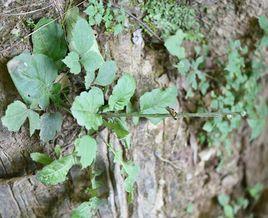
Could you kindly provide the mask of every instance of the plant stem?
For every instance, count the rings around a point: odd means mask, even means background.
[[[123,117],[133,117],[152,118],[162,118],[173,117],[174,119],[178,118],[189,117],[204,118],[223,117],[227,116],[240,115],[240,113],[236,112],[196,112],[198,113],[180,112],[175,115],[177,116],[172,116],[172,115],[168,113],[164,114],[143,114],[138,112],[126,113],[106,112],[108,113],[101,113],[100,115],[107,118],[118,117],[118,118]]]

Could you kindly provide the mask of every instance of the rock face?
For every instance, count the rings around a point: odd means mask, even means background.
[[[253,143],[247,141],[247,133],[243,132],[238,135],[237,141],[241,142],[241,146],[234,149],[234,155],[226,161],[226,164],[219,174],[216,170],[215,153],[213,149],[203,150],[198,146],[195,132],[185,124],[184,120],[177,120],[168,119],[156,126],[144,120],[140,121],[139,125],[131,127],[131,148],[127,151],[107,130],[103,130],[97,138],[99,149],[98,163],[102,168],[106,182],[106,192],[109,202],[99,210],[99,217],[131,217],[135,218],[174,217],[216,217],[221,214],[214,198],[221,193],[235,194],[245,186],[253,185],[258,181],[268,187],[267,170],[268,156],[267,133]],[[30,159],[29,154],[34,151],[48,150],[41,146],[37,137],[29,138],[26,124],[18,133],[10,133],[0,124],[0,216],[4,218],[13,217],[68,217],[72,208],[80,201],[87,198],[82,194],[87,182],[85,176],[78,173],[79,169],[72,169],[69,182],[62,185],[51,187],[44,186],[37,181],[34,175],[38,167]],[[139,32],[139,43],[133,43],[133,36],[129,33],[125,33],[114,39],[102,42],[100,47],[105,48],[106,56],[109,56],[116,61],[120,72],[128,72],[134,75],[137,81],[137,97],[154,88],[175,85],[180,90],[180,81],[168,67],[165,62],[168,58],[163,50],[145,47]],[[266,0],[249,0],[234,4],[227,1],[209,1],[208,8],[211,14],[213,22],[209,26],[210,30],[211,46],[215,49],[215,53],[222,54],[226,47],[227,42],[231,37],[248,38],[251,22],[257,16],[264,13],[268,6]],[[126,157],[139,165],[141,170],[136,187],[134,202],[130,206],[127,202],[127,196],[123,189],[123,179],[120,174],[119,166],[113,163],[105,145],[101,140],[100,136],[115,146],[116,149],[123,149]],[[8,104],[19,97],[6,71],[5,64],[0,64],[0,117]],[[7,59],[27,48],[30,49],[30,44],[21,43],[15,48],[9,48],[13,40],[2,39],[0,46],[6,50],[2,55]],[[256,206],[256,214],[264,218],[267,213],[267,206],[263,203]],[[64,133],[70,146],[75,129],[69,129],[67,123]],[[17,18],[13,18],[13,23],[4,17],[5,28],[13,29]],[[189,204],[193,204],[193,211],[190,215],[186,210]],[[267,203],[267,188],[261,198]],[[182,111],[182,104],[179,100],[176,110]],[[73,121],[67,117],[68,123]],[[48,146],[54,147],[54,143]]]

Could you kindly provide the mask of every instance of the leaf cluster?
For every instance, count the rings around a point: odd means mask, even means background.
[[[177,90],[174,86],[164,90],[160,89],[155,89],[142,95],[139,102],[139,108],[133,108],[131,100],[135,93],[136,87],[135,78],[129,73],[122,73],[118,80],[116,76],[118,69],[114,60],[104,60],[99,50],[97,41],[90,24],[80,16],[78,8],[74,8],[66,14],[65,23],[66,34],[61,26],[50,19],[41,19],[36,26],[36,30],[33,34],[33,53],[22,53],[8,62],[8,69],[12,79],[23,101],[17,100],[10,104],[1,120],[3,124],[11,131],[19,131],[25,120],[29,119],[30,135],[33,135],[36,130],[40,130],[39,135],[43,142],[50,142],[60,130],[63,122],[62,108],[70,112],[81,127],[81,133],[74,141],[74,150],[70,153],[63,156],[60,147],[56,146],[54,151],[56,160],[46,154],[36,152],[31,154],[31,159],[45,166],[35,175],[37,179],[45,185],[55,185],[66,181],[68,173],[73,165],[81,165],[82,169],[94,168],[94,162],[97,155],[98,143],[91,134],[101,127],[106,127],[115,134],[122,143],[130,148],[130,133],[127,120],[121,113],[131,115],[131,112],[147,114],[168,114],[166,107],[173,107],[176,103]],[[122,153],[113,149],[112,145],[106,144],[114,155],[114,160],[122,167],[122,174],[125,179],[124,186],[126,192],[133,196],[134,185],[139,173],[139,167],[132,162],[123,160]],[[68,109],[63,100],[65,91],[62,87],[59,77],[63,75],[67,78],[85,73],[84,90],[75,98]],[[72,213],[72,217],[88,217],[96,211],[100,201],[100,196],[91,193],[91,199],[77,207]],[[164,118],[150,120],[156,124]],[[69,73],[59,73],[67,69]]]
[[[207,51],[199,47],[195,47],[195,57],[186,57],[186,52],[183,43],[187,38],[186,33],[179,29],[176,34],[169,37],[165,40],[165,46],[171,55],[176,56],[180,63],[174,65],[177,69],[179,74],[183,77],[186,83],[186,98],[192,98],[196,93],[210,99],[207,111],[217,111],[235,113],[238,114],[226,117],[216,117],[205,122],[202,129],[208,134],[200,133],[200,139],[201,143],[206,142],[210,145],[218,146],[223,144],[230,153],[230,142],[228,138],[229,134],[235,129],[239,128],[242,120],[240,115],[247,115],[247,121],[252,130],[251,139],[254,139],[260,135],[264,127],[265,121],[264,117],[267,115],[267,107],[259,96],[262,87],[258,82],[265,69],[265,63],[262,57],[263,49],[268,44],[265,44],[267,31],[264,29],[264,36],[257,44],[257,48],[251,61],[245,58],[248,53],[247,47],[242,47],[240,41],[231,41],[230,46],[228,50],[226,67],[222,70],[222,74],[211,77],[202,67],[205,63]],[[260,17],[260,26],[266,28],[267,18]],[[213,89],[215,82],[220,89]],[[197,109],[204,112],[204,107]],[[245,67],[250,64],[251,68]]]
[[[147,23],[155,32],[159,31],[164,38],[176,33],[177,29],[181,29],[187,32],[192,32],[192,35],[198,38],[200,34],[199,31],[199,24],[196,18],[196,13],[195,9],[190,7],[183,3],[179,3],[174,0],[167,1],[165,0],[151,0],[144,3],[143,2],[142,9],[145,15],[143,21]]]
[[[115,35],[117,35],[123,31],[125,23],[126,18],[126,14],[123,8],[118,9],[118,8],[113,7],[111,1],[107,3],[105,3],[101,0],[92,0],[84,12],[89,16],[89,20],[88,21],[91,26],[104,24],[105,28],[106,28],[106,32],[110,33],[111,32]]]
[[[239,210],[244,209],[244,210],[248,207],[249,203],[248,199],[241,197],[238,198],[233,201],[231,201],[230,196],[229,196],[225,194],[219,194],[217,198],[218,202],[223,209],[225,217],[228,218],[234,218],[235,216],[239,211]]]

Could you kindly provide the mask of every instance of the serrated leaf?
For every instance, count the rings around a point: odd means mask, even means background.
[[[155,89],[150,92],[146,92],[145,94],[141,96],[140,101],[140,109],[142,114],[167,114],[168,112],[165,107],[172,107],[176,105],[177,97],[177,91],[175,87],[170,87],[164,90],[159,89]],[[150,118],[150,121],[155,124],[159,123],[162,119],[163,118]]]
[[[36,129],[40,129],[40,122],[39,115],[35,112],[27,108],[25,104],[20,101],[15,101],[9,105],[4,116],[1,119],[3,125],[7,127],[9,131],[19,131],[19,130],[27,118],[28,117],[29,118],[30,126],[30,135],[32,135]]]
[[[17,89],[24,101],[28,104],[34,105],[39,104],[42,109],[45,109],[49,105],[49,101],[50,93],[53,83],[56,78],[58,73],[56,68],[54,64],[47,56],[39,54],[31,55],[28,53],[23,53],[15,57],[7,63],[8,70],[15,85]]]
[[[94,83],[98,85],[105,86],[109,85],[110,84],[114,81],[117,69],[116,63],[113,61],[107,61],[103,63],[103,64],[100,68],[98,74]]]
[[[99,206],[102,202],[103,201],[96,197],[92,198],[87,202],[84,202],[81,204],[76,208],[72,211],[71,218],[89,218],[94,216],[97,211],[97,210]]]
[[[50,158],[47,154],[36,152],[32,153],[31,152],[30,156],[32,160],[38,163],[40,163],[44,165],[48,165],[49,164],[53,161],[52,158]]]
[[[113,90],[112,94],[109,99],[109,109],[112,110],[123,110],[125,106],[129,103],[130,99],[134,94],[136,87],[136,83],[134,77],[129,74],[124,74],[118,81],[116,85]]]
[[[68,155],[57,160],[54,160],[53,162],[46,166],[40,171],[39,170],[36,176],[37,180],[41,182],[46,185],[56,185],[65,181],[66,179],[66,177],[71,167],[75,164],[75,160],[73,156],[72,155]]]
[[[172,55],[176,56],[180,59],[186,58],[185,57],[185,50],[182,46],[182,43],[186,35],[183,31],[179,29],[176,33],[175,35],[168,37],[165,41],[165,46]]]
[[[70,67],[70,72],[74,74],[79,74],[81,71],[81,66],[79,62],[79,55],[75,52],[71,52],[62,60],[63,62],[63,64],[64,62],[69,69]]]
[[[41,116],[40,133],[40,139],[44,142],[48,142],[48,141],[53,139],[56,134],[56,133],[60,131],[63,119],[61,114],[58,112],[54,113],[46,113]]]
[[[60,60],[66,55],[67,49],[67,45],[62,27],[56,22],[51,19],[43,18],[36,24],[35,29],[35,31],[32,36],[33,48],[33,53],[42,54],[43,54],[49,57],[53,60],[56,61]]]
[[[82,137],[75,140],[75,151],[77,152],[77,156],[81,157],[80,158],[80,162],[82,166],[82,168],[85,168],[91,165],[94,160],[96,156],[97,148],[97,144],[95,140],[91,137],[87,135],[83,136]]]
[[[93,87],[90,91],[86,92],[82,92],[79,96],[76,97],[72,105],[71,109],[72,115],[76,118],[79,125],[84,126],[89,130],[92,129],[97,130],[98,128],[102,123],[102,117],[99,115],[97,113],[99,109],[104,103],[104,98],[103,93],[99,88]]]
[[[119,139],[122,139],[126,137],[129,133],[128,126],[127,128],[126,122],[118,118],[112,118],[114,119],[109,119],[109,121],[104,123],[104,125],[110,129],[114,132],[115,132],[115,133]]]

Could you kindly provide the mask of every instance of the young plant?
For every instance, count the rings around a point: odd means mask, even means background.
[[[185,79],[186,85],[186,98],[193,98],[196,92],[202,96],[209,96],[210,104],[207,110],[211,112],[218,111],[233,113],[232,115],[225,117],[216,117],[205,122],[203,129],[207,135],[204,135],[201,131],[200,139],[203,143],[206,142],[210,145],[218,146],[223,144],[229,153],[231,153],[230,146],[231,142],[228,138],[232,131],[239,128],[242,120],[240,115],[247,116],[248,123],[252,130],[251,138],[252,140],[260,135],[264,127],[265,120],[264,118],[267,114],[267,107],[258,96],[262,88],[258,82],[265,68],[264,63],[264,59],[262,58],[263,48],[268,45],[266,41],[267,36],[267,18],[261,16],[260,21],[260,25],[264,30],[264,36],[257,45],[254,57],[252,61],[252,72],[245,67],[246,63],[245,56],[248,52],[247,48],[242,48],[240,41],[232,41],[229,48],[227,64],[219,78],[210,76],[200,68],[205,62],[205,56],[201,55],[200,49],[197,47],[195,54],[196,58],[192,58],[186,57],[186,52],[182,42],[187,39],[187,34],[181,30],[177,30],[176,34],[168,37],[165,41],[165,46],[171,55],[176,56],[179,61],[175,66],[181,76]],[[219,90],[210,91],[212,81],[214,84],[216,80]],[[198,108],[198,111],[203,111],[205,108]]]
[[[89,24],[92,26],[96,25],[98,26],[102,24],[103,23],[106,29],[106,32],[110,33],[111,32],[115,35],[117,35],[123,31],[125,23],[126,18],[126,14],[123,8],[117,8],[113,7],[111,1],[109,1],[105,4],[102,0],[91,0],[87,8],[84,12],[89,16]]]
[[[25,120],[29,118],[30,135],[33,135],[36,130],[40,130],[39,135],[42,142],[50,142],[60,130],[63,122],[63,117],[59,109],[64,109],[70,112],[77,122],[86,132],[74,140],[74,148],[72,152],[63,156],[59,147],[55,151],[57,159],[53,159],[45,154],[35,152],[30,155],[33,160],[44,165],[43,169],[37,172],[36,178],[45,185],[54,185],[62,183],[66,180],[69,170],[75,165],[80,165],[83,170],[93,166],[98,148],[98,143],[91,134],[103,126],[115,133],[119,140],[124,141],[131,137],[125,117],[148,117],[156,124],[169,114],[165,107],[175,107],[177,94],[175,87],[170,87],[165,90],[155,89],[144,94],[140,99],[140,111],[129,113],[125,112],[127,105],[131,105],[131,99],[135,93],[136,81],[131,74],[125,73],[117,80],[116,85],[113,85],[116,78],[117,67],[115,62],[111,60],[104,60],[99,50],[98,45],[90,25],[86,20],[77,15],[77,8],[66,16],[67,42],[63,36],[63,29],[59,24],[48,19],[41,19],[36,26],[40,28],[33,35],[33,54],[23,53],[15,57],[8,62],[8,69],[12,79],[23,101],[16,100],[8,106],[5,114],[1,119],[3,124],[11,131],[19,131]],[[85,72],[84,90],[73,101],[69,110],[66,105],[61,98],[63,95],[60,83],[56,83],[58,79],[63,63],[69,68],[70,74],[64,75],[70,77]],[[134,189],[134,185],[139,173],[139,167],[132,162],[123,160],[121,151],[116,151],[110,143],[105,142],[108,148],[114,155],[114,160],[122,167],[122,176],[125,177],[124,188],[132,197]],[[91,194],[89,201],[84,202],[72,212],[72,217],[88,217],[96,211],[101,201],[101,197],[95,194]],[[109,97],[107,92],[111,87],[112,91]],[[69,51],[67,55],[67,44]]]
[[[199,29],[199,25],[198,21],[196,17],[196,11],[192,7],[188,6],[184,3],[179,3],[174,0],[150,0],[143,3],[141,7],[143,11],[145,16],[144,16],[143,20],[150,28],[156,32],[160,32],[163,38],[167,38],[169,36],[173,34],[179,29],[181,29],[189,33],[189,37],[194,38],[200,38],[201,36]]]
[[[223,194],[219,194],[217,198],[218,202],[223,209],[224,214],[226,218],[234,218],[240,210],[244,210],[248,207],[249,203],[249,202],[246,198],[240,197],[235,200],[236,201],[231,201],[230,196]]]

